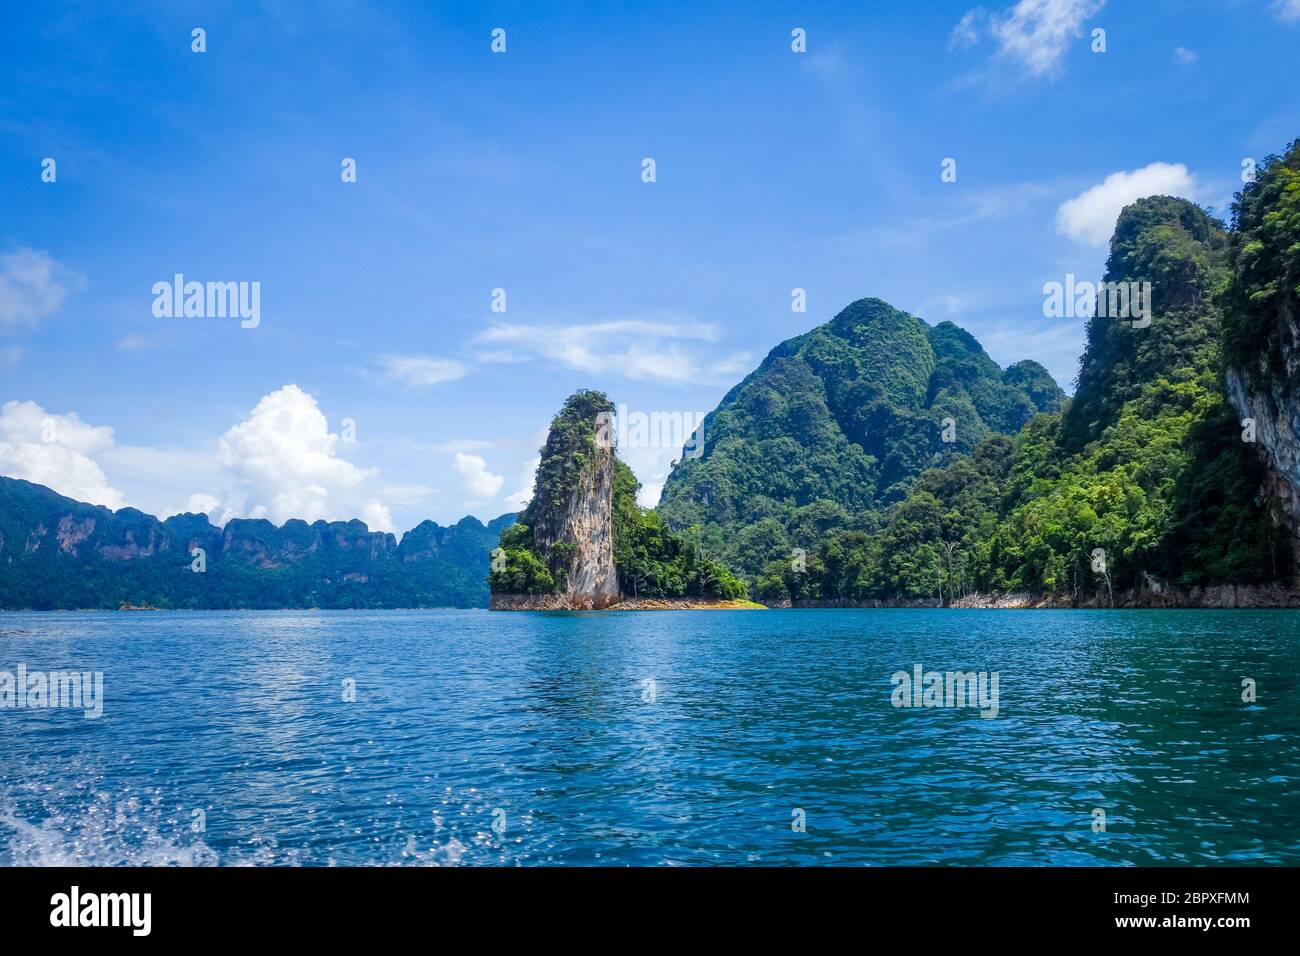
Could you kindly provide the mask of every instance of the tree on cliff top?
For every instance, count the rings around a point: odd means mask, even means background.
[[[520,518],[520,523],[531,526],[555,523],[578,485],[584,469],[596,458],[596,423],[597,415],[614,413],[614,405],[602,391],[580,390],[569,397],[551,423],[535,477],[533,498]]]
[[[1293,141],[1283,156],[1269,156],[1259,168],[1254,182],[1244,185],[1233,205],[1235,229],[1230,249],[1232,278],[1224,294],[1223,348],[1227,364],[1268,385],[1270,379],[1280,384],[1287,395],[1296,384],[1287,377],[1282,348],[1296,348],[1295,333],[1285,326],[1300,323],[1300,139]]]
[[[561,526],[572,495],[580,487],[584,470],[596,462],[598,416],[612,414],[615,405],[600,391],[581,390],[570,397],[553,420],[541,456],[534,487],[533,499],[514,525],[504,531],[489,584],[493,593],[541,594],[562,592],[568,587],[564,569],[569,563],[568,542],[553,543],[543,554],[535,531],[539,526],[553,533]],[[615,456],[611,508],[612,535],[621,591],[643,597],[742,597],[744,586],[725,566],[703,554],[700,544],[670,531],[660,516],[639,506],[636,501],[639,484],[628,466]]]

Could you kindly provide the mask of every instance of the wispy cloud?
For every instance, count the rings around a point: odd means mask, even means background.
[[[517,489],[505,498],[507,505],[522,510],[529,502],[533,496],[536,471],[540,465],[541,457],[534,457],[523,464],[519,475]]]
[[[982,30],[987,20],[987,11],[982,7],[976,7],[963,15],[951,32],[949,39],[949,49],[963,49],[973,46],[979,41]]]
[[[410,388],[425,388],[462,378],[466,375],[466,367],[461,363],[453,360],[420,355],[389,355],[380,356],[377,362],[385,379]]]
[[[430,447],[436,452],[450,452],[479,450],[492,447],[493,443],[489,441],[480,439],[454,439],[435,443]]]
[[[1064,180],[1039,182],[1029,181],[1014,182],[977,189],[963,189],[955,194],[943,193],[943,204],[932,203],[927,210],[913,215],[855,230],[852,237],[837,236],[836,242],[852,241],[854,237],[892,244],[917,244],[953,230],[987,222],[1006,222],[1037,214],[1044,204],[1055,203],[1063,187]]]
[[[1024,320],[1011,323],[1003,322],[980,326],[977,332],[979,340],[991,357],[1003,366],[1028,358],[1038,361],[1066,391],[1073,391],[1073,383],[1078,367],[1078,358],[1085,338],[1085,323],[1081,320],[1050,320],[1042,318],[1036,320]]]
[[[970,48],[986,38],[996,44],[996,56],[1017,64],[1031,75],[1038,77],[1054,77],[1062,72],[1064,59],[1072,41],[1082,36],[1084,22],[1104,7],[1106,0],[1022,0],[999,13],[990,13],[983,7],[973,8],[960,19],[950,34],[949,47],[955,49]]]
[[[1290,23],[1295,22],[1300,22],[1300,0],[1274,0],[1273,7],[1275,13],[1281,21]]]
[[[1193,50],[1180,46],[1174,49],[1173,54],[1176,60],[1184,65],[1192,65],[1198,60],[1198,54]]]
[[[130,334],[119,339],[115,344],[115,348],[120,351],[131,352],[142,351],[150,347],[151,343],[147,337],[137,334]]]
[[[0,329],[25,325],[35,325],[61,307],[69,294],[84,286],[84,277],[51,257],[48,253],[23,247],[12,253],[0,255]]]
[[[723,353],[715,344],[719,336],[714,325],[670,318],[658,321],[638,318],[556,326],[498,322],[474,339],[480,361],[495,363],[544,360],[574,371],[615,374],[631,380],[652,381],[667,385],[711,381],[734,369],[737,356]]]

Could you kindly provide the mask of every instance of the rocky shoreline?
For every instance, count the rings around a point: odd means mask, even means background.
[[[615,598],[608,602],[600,602],[592,594],[550,594],[528,595],[494,594],[490,598],[489,610],[499,611],[611,610],[616,611],[766,609],[764,605],[749,601],[705,598],[649,598],[636,600]]]
[[[1300,589],[1275,585],[1219,585],[1184,589],[1167,586],[1153,586],[1115,593],[1113,608],[1120,609],[1229,609],[1300,608]],[[1025,592],[996,594],[969,594],[943,606],[935,599],[785,601],[771,606],[801,609],[824,608],[931,608],[946,607],[962,609],[1107,609],[1112,607],[1105,594],[1079,598],[1068,595],[1049,595]]]

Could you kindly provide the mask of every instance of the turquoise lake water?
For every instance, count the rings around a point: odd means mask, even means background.
[[[0,864],[613,865],[1167,864],[1300,863],[1300,611],[1168,611],[811,610],[807,611],[508,614],[481,611],[104,613],[0,614],[0,669],[102,671],[103,715],[91,720],[75,709],[0,708]],[[895,707],[893,674],[922,670],[997,673],[997,717],[971,707]],[[1257,700],[1242,701],[1244,678],[1255,681]]]

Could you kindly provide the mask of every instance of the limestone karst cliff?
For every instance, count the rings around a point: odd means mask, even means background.
[[[513,526],[503,531],[500,548],[493,553],[490,608],[501,610],[603,609],[619,604],[624,596],[632,599],[732,599],[744,595],[744,585],[722,565],[705,554],[698,542],[672,532],[657,513],[639,507],[635,499],[639,484],[629,468],[617,458],[612,403],[599,391],[580,391],[571,396],[553,420],[542,452],[531,502]]]
[[[569,398],[551,425],[535,479],[533,499],[518,521],[529,530],[526,535],[516,534],[543,563],[546,579],[539,574],[522,583],[524,592],[547,590],[554,595],[549,604],[579,608],[600,609],[614,603],[620,596],[614,558],[612,507],[614,452],[611,442],[598,440],[602,417],[613,413],[613,404],[600,392],[580,391]],[[493,594],[514,582],[498,581]]]
[[[1225,292],[1224,350],[1227,361],[1226,384],[1229,398],[1243,420],[1243,436],[1256,442],[1271,472],[1265,489],[1278,514],[1294,533],[1300,534],[1300,143],[1297,139],[1282,156],[1269,158],[1253,181],[1243,188],[1236,203],[1237,230],[1231,249],[1232,276]]]

